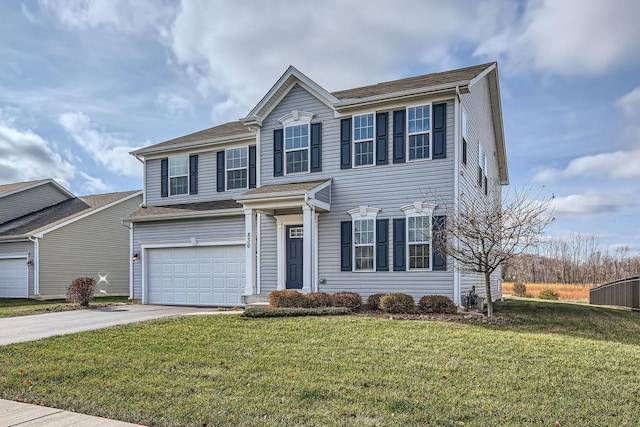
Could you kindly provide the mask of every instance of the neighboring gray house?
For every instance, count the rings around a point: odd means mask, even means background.
[[[508,178],[497,65],[491,63],[331,93],[291,66],[245,118],[144,148],[131,153],[144,162],[144,205],[127,218],[133,229],[133,298],[143,303],[233,306],[266,299],[269,292],[278,289],[327,292],[354,291],[365,297],[373,293],[403,292],[418,297],[428,294],[446,295],[460,304],[462,295],[473,285],[483,285],[482,277],[464,275],[431,246],[431,229],[446,222],[441,203],[454,203],[460,197],[491,198],[491,188],[508,184]],[[496,273],[494,296],[501,293]]]
[[[142,200],[142,191],[133,191],[77,197],[52,179],[12,184],[0,185],[0,298],[64,298],[67,287],[75,277],[88,276],[97,279],[97,295],[130,295],[130,230],[122,224],[122,219],[138,207]]]

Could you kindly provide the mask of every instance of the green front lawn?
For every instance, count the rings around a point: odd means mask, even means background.
[[[476,326],[445,322],[401,321],[351,316],[249,319],[236,315],[181,317],[118,327],[0,347],[0,397],[57,407],[146,425],[239,426],[327,425],[348,426],[507,426],[518,425],[545,426],[637,426],[640,395],[640,313],[580,305],[513,299],[496,304],[496,315],[521,319],[526,324],[505,326]]]
[[[20,316],[36,314],[40,314],[53,311],[61,311],[70,309],[78,304],[68,302],[62,299],[41,301],[30,299],[0,299],[0,318]],[[129,302],[128,297],[96,297],[91,303],[91,305],[106,304],[125,303]]]

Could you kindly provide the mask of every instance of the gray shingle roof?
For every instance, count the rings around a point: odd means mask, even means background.
[[[139,190],[134,191],[120,192],[78,197],[61,202],[57,204],[4,223],[0,225],[0,237],[30,235],[39,233],[74,218],[90,212],[139,192]]]
[[[0,185],[0,195],[14,191],[23,188],[28,187],[32,185],[49,181],[49,180],[45,179],[43,180],[38,180],[6,184]]]
[[[294,193],[299,192],[302,194],[306,191],[311,190],[322,184],[326,183],[330,179],[324,179],[320,180],[277,184],[271,184],[252,189],[242,194],[238,199],[241,199],[245,196],[251,196],[264,194],[283,193]]]
[[[332,95],[341,100],[362,98],[399,92],[407,90],[431,87],[462,81],[469,81],[476,77],[489,67],[495,64],[494,62],[459,69],[436,73],[429,74],[397,80],[356,88],[333,92]]]
[[[149,206],[138,209],[130,214],[126,219],[133,221],[150,217],[180,216],[184,215],[202,213],[219,210],[234,209],[242,208],[242,205],[233,200],[220,200],[195,203],[158,206]]]

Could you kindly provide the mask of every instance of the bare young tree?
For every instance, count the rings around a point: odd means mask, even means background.
[[[446,215],[446,226],[434,232],[434,245],[457,262],[458,268],[462,271],[470,273],[481,273],[484,277],[488,316],[493,317],[493,304],[491,292],[491,275],[503,264],[515,256],[534,248],[539,244],[541,235],[553,219],[549,213],[550,199],[539,199],[540,193],[531,198],[531,190],[516,189],[506,193],[502,205],[499,193],[473,200],[464,197],[458,198],[457,207],[445,203],[444,208]],[[496,184],[497,191],[502,191]]]

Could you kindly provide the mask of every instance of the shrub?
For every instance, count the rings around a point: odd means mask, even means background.
[[[522,296],[525,298],[534,298],[533,294],[526,292],[528,293],[526,293]]]
[[[370,310],[380,310],[380,302],[381,298],[388,294],[380,293],[376,293],[378,294],[373,294],[368,297],[367,300],[367,304]]]
[[[413,297],[409,295],[400,293],[394,293],[383,296],[380,300],[379,308],[388,313],[395,314],[404,314],[409,313],[413,311],[415,306]]]
[[[294,290],[277,290],[270,293],[269,298],[269,302],[271,307],[286,307],[295,308],[306,307],[307,301],[304,295],[298,291]]]
[[[541,299],[550,300],[558,300],[559,298],[559,294],[557,291],[550,289],[545,289],[540,292],[538,297]]]
[[[324,316],[345,315],[350,313],[350,309],[343,307],[333,307],[311,308],[296,308],[262,307],[247,307],[243,314],[244,317],[255,318],[280,317],[314,316]]]
[[[332,305],[335,307],[345,307],[352,311],[357,311],[361,307],[362,303],[362,299],[360,295],[356,293],[350,292],[339,292],[334,295],[332,299]]]
[[[317,292],[313,292],[305,295],[306,302],[306,306],[310,308],[317,308],[330,307],[332,304],[332,298],[326,293]]]
[[[77,303],[84,307],[88,307],[90,302],[94,297],[96,281],[93,277],[78,277],[72,281],[70,285],[68,285],[66,295],[67,301]]]
[[[428,295],[420,298],[419,303],[420,308],[422,312],[427,313],[450,314],[455,314],[457,311],[457,307],[453,301],[449,298],[445,296],[439,295]]]
[[[527,292],[526,284],[519,282],[517,282],[513,284],[513,289],[514,295],[520,297],[524,297]]]

